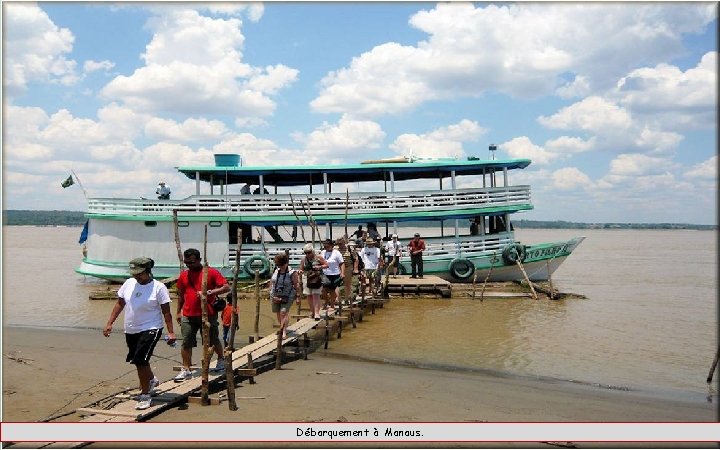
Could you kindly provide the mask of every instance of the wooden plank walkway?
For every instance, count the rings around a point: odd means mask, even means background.
[[[422,278],[412,278],[408,275],[398,275],[396,278],[391,275],[388,279],[387,292],[399,293],[403,296],[406,294],[412,294],[429,293],[439,294],[444,297],[450,297],[452,284],[448,281],[437,276],[431,275],[426,275]]]

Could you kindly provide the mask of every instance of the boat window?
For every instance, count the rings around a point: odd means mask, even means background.
[[[222,222],[218,221],[210,221],[209,224],[210,227],[218,227],[222,226]]]
[[[157,222],[155,221],[145,221],[144,223],[146,227],[153,227],[157,226]]]
[[[187,227],[189,226],[189,222],[187,221],[178,221],[178,227]]]

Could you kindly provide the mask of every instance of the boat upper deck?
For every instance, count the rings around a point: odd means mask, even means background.
[[[225,220],[246,222],[258,225],[293,224],[299,220],[306,223],[309,217],[319,223],[344,221],[346,217],[349,222],[358,222],[380,220],[411,220],[460,218],[488,214],[500,214],[532,209],[529,186],[510,186],[506,187],[392,192],[362,192],[318,194],[286,194],[196,195],[183,199],[171,200],[95,198],[88,200],[88,217],[134,220],[171,220],[174,209],[183,220]]]

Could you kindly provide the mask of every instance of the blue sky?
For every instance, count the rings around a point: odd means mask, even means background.
[[[84,196],[77,186],[62,190],[59,183],[74,171],[91,197],[151,197],[160,178],[171,186],[174,198],[193,194],[195,185],[173,170],[178,165],[211,164],[213,153],[240,153],[246,165],[355,162],[398,155],[488,157],[488,144],[498,144],[497,158],[530,158],[534,163],[511,178],[514,184],[531,184],[535,209],[519,218],[592,222],[662,222],[717,223],[717,6],[713,3],[317,3],[3,3],[4,34],[3,74],[3,208],[85,210]]]

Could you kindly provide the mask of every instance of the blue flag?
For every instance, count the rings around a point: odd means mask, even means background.
[[[87,239],[88,235],[88,231],[89,221],[86,221],[86,222],[81,233],[79,240],[79,244],[83,244]]]

